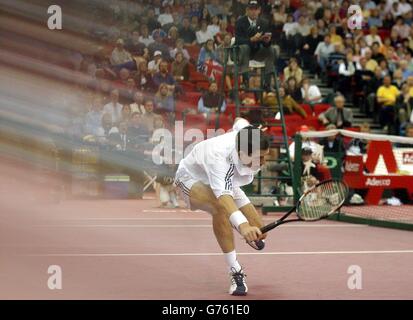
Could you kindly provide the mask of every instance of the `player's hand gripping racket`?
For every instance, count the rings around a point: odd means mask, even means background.
[[[344,203],[348,194],[348,188],[346,184],[340,181],[334,180],[328,180],[320,183],[305,192],[300,198],[295,206],[280,219],[265,226],[260,229],[263,234],[285,223],[299,221],[315,221],[326,218],[330,215],[338,210]],[[298,218],[285,220],[292,212],[296,212]]]

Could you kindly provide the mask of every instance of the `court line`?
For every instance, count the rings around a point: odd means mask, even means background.
[[[35,225],[32,227],[41,228],[104,228],[212,228],[212,224],[200,224],[196,225],[186,224],[163,224],[165,225],[157,224],[93,224],[89,225],[85,224],[80,225],[78,224],[50,224],[46,225]],[[368,226],[366,225],[334,224],[298,224],[294,225],[286,225],[281,228],[363,228]]]
[[[23,256],[42,257],[113,257],[144,256],[148,257],[177,256],[222,256],[222,253],[69,253],[65,254],[53,253],[48,254],[28,254]],[[278,255],[337,255],[364,254],[412,254],[413,250],[370,250],[366,251],[298,251],[288,252],[290,251],[282,252],[237,252],[237,255],[265,255],[269,256]]]
[[[79,218],[57,219],[60,221],[117,221],[117,220],[121,221],[136,220],[140,221],[144,221],[157,220],[155,221],[162,220],[168,221],[171,220],[177,220],[181,221],[190,220],[209,221],[212,219],[210,218],[201,218],[181,217],[170,218],[158,217],[152,217],[154,218],[146,217],[140,217],[136,218]]]

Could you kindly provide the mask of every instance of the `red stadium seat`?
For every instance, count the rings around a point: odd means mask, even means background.
[[[314,107],[315,114],[318,115],[323,112],[324,112],[329,108],[332,106],[329,104],[316,104]]]
[[[199,54],[201,47],[197,45],[192,45],[190,46],[186,46],[186,48],[189,54],[190,58],[194,59],[196,62],[198,59]]]
[[[191,108],[191,106],[188,102],[180,100],[176,100],[175,103],[175,110],[177,113],[181,113],[185,111],[186,109]]]
[[[194,83],[190,81],[181,81],[180,84],[184,91],[195,91],[196,87]]]
[[[310,105],[306,104],[301,104],[300,106],[304,109],[308,116],[309,114],[309,116],[312,115],[312,111],[313,112]]]
[[[199,100],[202,95],[200,92],[192,91],[187,91],[189,92],[185,92],[185,93],[182,97],[183,100],[187,102],[191,105],[193,106],[197,106]]]
[[[386,29],[379,29],[378,31],[378,35],[379,35],[382,41],[386,40],[384,39],[390,37],[390,30]]]

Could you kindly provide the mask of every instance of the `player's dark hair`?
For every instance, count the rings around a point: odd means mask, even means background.
[[[236,149],[238,153],[242,151],[249,156],[258,149],[258,143],[254,143],[254,138],[255,134],[259,133],[259,150],[266,150],[270,147],[270,143],[268,137],[261,130],[258,126],[254,125],[250,125],[238,131],[236,138]],[[241,143],[241,139],[247,139],[246,143]]]

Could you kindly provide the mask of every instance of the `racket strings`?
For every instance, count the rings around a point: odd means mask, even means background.
[[[300,217],[304,220],[318,220],[327,216],[335,211],[344,201],[346,197],[347,193],[347,186],[339,181],[328,181],[317,186],[306,194],[304,196],[301,201],[297,212]]]

